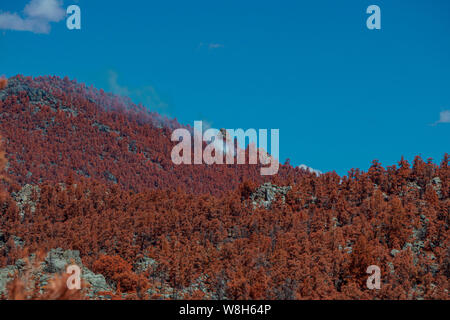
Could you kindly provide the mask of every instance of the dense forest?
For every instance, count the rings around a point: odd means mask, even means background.
[[[410,163],[402,157],[397,164],[384,167],[375,159],[367,172],[353,168],[345,177],[332,172],[319,175],[290,165],[288,160],[274,177],[262,177],[258,165],[174,165],[169,157],[174,143],[170,139],[172,130],[183,125],[152,112],[128,100],[65,78],[17,76],[0,82],[0,132],[2,139],[0,158],[1,179],[0,216],[0,290],[3,274],[5,289],[0,295],[5,299],[24,298],[157,299],[449,299],[450,256],[449,229],[450,201],[450,171],[448,153],[436,162],[418,156]],[[75,295],[54,292],[60,278],[53,268],[37,271],[41,265],[50,266],[50,253],[79,261],[90,275],[83,284],[84,289]],[[374,264],[381,268],[381,290],[368,290],[366,268]],[[24,275],[31,270],[35,280],[44,276],[38,272],[49,274],[44,282],[35,281],[27,292]],[[106,282],[102,289],[91,290],[99,276]]]

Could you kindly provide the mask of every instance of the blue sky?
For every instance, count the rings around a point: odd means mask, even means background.
[[[66,76],[108,91],[130,95],[137,103],[142,102],[151,109],[178,119],[181,123],[193,125],[194,120],[204,120],[216,128],[280,128],[280,157],[283,162],[288,157],[293,165],[305,164],[322,171],[334,171],[345,175],[350,168],[368,169],[372,160],[377,158],[385,166],[395,164],[403,154],[409,160],[419,153],[424,158],[432,157],[439,163],[444,153],[450,151],[450,85],[450,1],[409,0],[283,1],[137,1],[64,0],[62,9],[74,3],[81,7],[82,29],[69,31],[59,12],[45,18],[51,21],[35,31],[0,30],[0,73],[9,77],[16,74]],[[25,8],[31,0],[15,1],[0,0],[0,28],[2,13],[17,14],[21,23],[39,14]],[[366,8],[373,3],[381,8],[381,30],[368,30],[366,26]]]

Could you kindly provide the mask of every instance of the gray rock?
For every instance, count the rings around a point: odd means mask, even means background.
[[[24,259],[18,259],[15,264],[15,267],[19,270],[24,270],[24,269],[26,265],[26,263]]]
[[[7,267],[0,269],[0,295],[5,294],[6,296],[7,290],[7,283],[14,279],[14,275],[18,270],[19,269],[15,266],[7,266]]]
[[[49,273],[65,273],[67,265],[75,264],[81,267],[82,265],[81,259],[79,255],[79,251],[68,250],[64,251],[60,248],[56,248],[58,249],[53,249],[49,251],[45,260],[45,265],[42,271]]]
[[[399,252],[400,254],[400,250],[394,249],[392,249],[390,253],[392,257],[395,257]]]
[[[94,273],[83,265],[81,259],[79,255],[79,251],[75,250],[67,250],[65,251],[60,248],[50,250],[45,260],[45,265],[42,271],[49,273],[65,273],[67,266],[74,264],[79,266],[82,271],[81,278],[88,282],[90,286],[90,294],[96,293],[100,291],[112,291],[112,288],[107,284],[106,280],[103,275]]]
[[[81,278],[88,283],[89,287],[87,295],[91,298],[95,297],[97,292],[106,291],[113,291],[113,289],[108,285],[104,276],[100,274],[96,274],[83,265],[78,251],[74,250],[65,250],[58,248],[49,251],[43,262],[33,271],[33,275],[41,288],[45,286],[52,277],[57,274],[62,274],[66,272],[67,266],[75,264],[79,266],[81,270]],[[29,266],[24,259],[18,259],[15,265],[8,266],[0,270],[0,294],[6,293],[6,287],[8,282],[13,280],[13,276],[16,272],[22,274],[28,270],[29,270]],[[35,262],[35,255],[31,255],[29,258],[30,263]]]
[[[133,268],[134,269],[136,273],[141,273],[147,271],[150,267],[154,267],[157,265],[157,261],[146,256],[144,256],[140,258],[134,263]]]
[[[434,275],[432,276],[436,276],[436,275],[439,271],[439,265],[434,263],[430,265],[430,269],[432,274]]]
[[[21,238],[14,235],[10,235],[10,238],[12,238],[14,245],[17,248],[23,248],[23,247],[25,243]],[[0,249],[6,246],[7,240],[5,235],[1,230],[0,232]],[[5,248],[6,252],[7,254],[8,252],[8,248]]]
[[[16,193],[11,193],[14,199],[19,210],[19,214],[22,220],[25,216],[25,208],[28,206],[32,215],[35,212],[37,203],[35,202],[39,200],[40,192],[40,188],[37,186],[33,186],[27,183],[21,190]],[[33,195],[34,191],[36,193],[37,199],[33,199]]]
[[[14,235],[11,237],[13,238],[14,246],[18,248],[24,246],[24,242],[21,238]]]
[[[411,189],[421,190],[422,189],[415,181],[413,182],[409,182],[407,183],[407,187]]]
[[[390,274],[394,274],[395,272],[395,268],[393,263],[391,262],[389,262],[387,263],[390,270]]]
[[[102,292],[113,291],[111,287],[107,284],[106,280],[103,275],[99,274],[96,274],[90,270],[85,267],[83,267],[82,272],[82,279],[89,283],[90,287],[90,293],[88,294],[91,298],[95,294],[99,292]]]
[[[406,250],[409,248],[411,248],[411,251],[415,254],[417,255],[421,253],[421,251],[424,247],[425,245],[424,241],[419,240],[412,243],[406,242],[402,249],[402,250]]]
[[[110,172],[109,171],[105,171],[103,174],[105,178],[109,181],[113,182],[113,183],[117,184],[118,182],[117,178]]]
[[[78,112],[72,108],[67,106],[61,106],[60,109],[65,112],[70,113],[75,117],[78,116]]]
[[[108,133],[111,132],[111,128],[109,126],[96,122],[95,122],[91,125],[98,128],[100,132]]]
[[[44,90],[36,88],[30,87],[25,81],[14,78],[8,79],[8,85],[4,90],[0,90],[0,100],[4,101],[8,96],[17,95],[24,91],[29,98],[30,103],[40,105],[44,104],[49,105],[52,109],[56,109],[58,103],[56,98],[50,93]]]
[[[282,187],[274,185],[269,182],[262,185],[258,188],[256,190],[250,197],[254,205],[260,205],[266,208],[270,208],[272,203],[279,195],[284,203],[286,194],[291,190],[291,186],[286,186]]]
[[[435,178],[431,179],[431,182],[430,182],[435,191],[440,199],[442,199],[443,195],[442,194],[442,182],[440,178],[441,177],[433,177]]]

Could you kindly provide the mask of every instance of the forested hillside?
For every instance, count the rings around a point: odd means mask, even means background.
[[[19,280],[32,269],[34,280],[29,296],[39,296],[56,272],[53,254],[57,256],[62,265],[78,261],[85,269],[85,287],[80,297],[99,299],[427,299],[449,299],[450,255],[449,229],[450,201],[450,171],[448,153],[436,162],[416,157],[411,164],[403,158],[396,164],[384,167],[375,159],[367,173],[356,169],[341,177],[333,172],[319,175],[284,164],[275,177],[262,177],[258,165],[174,165],[169,157],[174,143],[169,140],[172,130],[181,126],[178,122],[147,111],[125,99],[64,78],[17,76],[0,83],[0,130],[3,154],[0,161],[2,184],[0,222],[0,293],[5,298],[18,297]],[[381,268],[381,290],[368,290],[366,268],[374,264]]]
[[[18,76],[9,80],[6,88],[0,92],[0,116],[1,132],[4,138],[4,147],[9,159],[8,174],[20,185],[41,183],[45,181],[59,182],[71,175],[76,179],[80,177],[87,177],[106,183],[118,184],[126,190],[141,191],[147,189],[181,189],[187,192],[215,194],[235,188],[245,179],[262,182],[259,169],[256,165],[242,166],[233,165],[225,166],[175,166],[171,160],[171,150],[175,144],[169,139],[172,129],[182,126],[175,120],[170,120],[157,114],[145,111],[144,107],[135,105],[125,98],[115,96],[75,82],[55,77],[41,77],[34,79]],[[280,170],[280,176],[288,176],[293,169],[287,166]],[[297,170],[297,174],[303,170]]]

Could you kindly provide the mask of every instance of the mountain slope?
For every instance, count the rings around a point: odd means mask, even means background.
[[[208,166],[204,165],[185,165],[177,166],[172,163],[170,156],[174,143],[170,141],[171,129],[182,126],[175,121],[164,118],[155,113],[151,113],[123,98],[90,88],[72,81],[55,77],[41,77],[34,79],[18,76],[9,79],[7,87],[0,91],[0,132],[4,139],[5,150],[9,158],[8,172],[15,182],[22,186],[27,183],[41,183],[47,181],[62,182],[70,176],[76,179],[80,177],[90,177],[105,183],[117,183],[127,189],[138,191],[159,188],[175,190],[179,188],[189,192],[218,194],[227,190],[233,190],[243,181],[249,179],[256,182],[264,182],[259,173],[259,166],[253,165]],[[287,176],[288,172],[301,174],[302,170],[295,170],[289,166],[281,167],[279,176]]]
[[[166,299],[448,299],[450,287],[450,178],[449,155],[445,154],[439,166],[417,156],[411,166],[403,157],[397,164],[384,168],[375,160],[367,173],[356,169],[342,177],[334,173],[319,174],[286,165],[281,166],[278,174],[265,184],[257,165],[213,166],[200,165],[174,166],[170,160],[170,131],[180,125],[144,110],[126,100],[68,80],[54,77],[28,78],[19,76],[10,79],[0,94],[0,126],[7,163],[0,154],[0,170],[3,184],[0,195],[0,286],[5,287],[11,270],[18,272],[15,280],[27,278],[27,260],[33,252],[44,258],[53,251],[62,257],[68,249],[88,270],[89,277],[102,280],[96,284],[109,292],[98,293],[97,298]],[[367,289],[367,267],[376,264],[381,270],[381,290]],[[49,263],[44,260],[37,269],[40,278],[50,279],[55,272],[44,267]],[[30,290],[38,294],[42,286],[38,285]],[[57,270],[64,270],[61,261]]]

